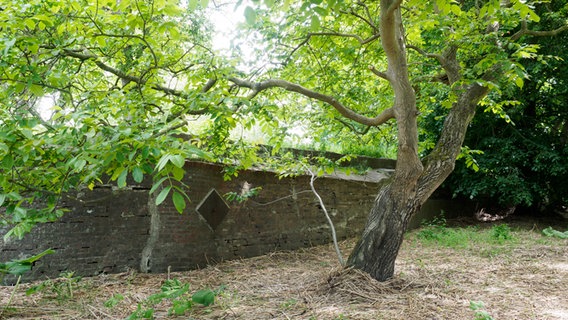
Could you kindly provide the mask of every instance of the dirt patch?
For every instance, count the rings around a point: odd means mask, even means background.
[[[274,253],[255,258],[224,262],[201,270],[168,274],[140,274],[133,272],[82,279],[71,287],[73,294],[64,296],[54,288],[65,287],[67,279],[57,279],[38,293],[26,296],[24,291],[40,282],[20,285],[9,306],[0,317],[8,319],[123,319],[136,310],[137,305],[156,292],[168,277],[191,285],[192,290],[225,287],[212,306],[197,306],[179,319],[324,319],[475,319],[475,312],[470,309],[470,302],[483,302],[485,311],[495,319],[568,319],[568,240],[545,238],[535,230],[518,230],[514,232],[515,241],[499,244],[486,244],[456,249],[424,243],[417,237],[417,231],[410,233],[404,243],[397,261],[396,276],[387,282],[377,282],[366,274],[356,270],[339,268],[332,246],[322,246],[290,252]],[[176,318],[166,314],[171,305],[163,303],[155,306],[155,319]],[[10,299],[13,287],[0,287],[0,306],[4,306]],[[105,307],[104,303],[119,293],[124,298],[113,307]],[[354,240],[341,243],[342,252],[348,252],[354,246]]]

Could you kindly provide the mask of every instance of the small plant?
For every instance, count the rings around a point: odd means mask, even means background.
[[[444,216],[443,212],[438,216],[429,221],[422,221],[422,229],[418,232],[417,237],[424,240],[439,240],[448,233],[447,226],[447,222]]]
[[[213,304],[216,296],[224,290],[223,286],[214,291],[209,289],[200,290],[191,295],[189,294],[190,285],[181,283],[178,279],[168,279],[163,284],[159,293],[153,294],[137,305],[137,310],[128,317],[127,320],[142,319],[152,319],[154,312],[154,306],[164,301],[170,301],[171,307],[168,311],[168,315],[172,315],[181,316],[192,310],[194,303],[200,304],[206,306]],[[116,296],[104,302],[106,307],[107,303],[111,307],[116,301]]]
[[[476,320],[494,320],[494,319],[485,309],[484,303],[481,301],[476,302],[474,301],[470,301],[470,305],[469,308],[473,311],[475,311],[474,318]]]
[[[10,261],[5,263],[0,263],[0,281],[2,281],[4,276],[8,274],[20,276],[32,269],[33,263],[41,258],[46,255],[54,253],[55,251],[51,249],[47,249],[41,253],[25,259],[15,260]]]
[[[542,232],[545,236],[550,237],[554,237],[562,239],[568,239],[568,230],[564,232],[563,232],[556,230],[549,226],[549,227],[546,228],[542,230]]]
[[[494,226],[493,225],[491,235],[493,240],[497,241],[498,243],[502,243],[505,241],[512,240],[513,238],[512,231],[510,227],[506,224],[502,224]]]
[[[4,312],[10,305],[15,293],[19,286],[22,275],[32,269],[33,263],[41,258],[46,255],[54,253],[55,251],[51,249],[48,249],[40,253],[31,257],[24,259],[14,260],[4,263],[0,263],[0,282],[2,282],[4,276],[9,274],[18,276],[17,281],[11,294],[6,304],[2,310],[0,310],[0,319]]]
[[[235,201],[239,203],[243,203],[249,199],[258,195],[262,189],[262,187],[259,187],[251,188],[251,185],[246,182],[245,182],[242,187],[240,193],[234,192],[229,192],[225,194],[225,198],[229,201]]]
[[[298,303],[297,299],[291,298],[281,304],[281,308],[284,309],[289,309]]]
[[[109,299],[104,302],[104,306],[108,308],[113,308],[117,305],[123,300],[124,300],[124,296],[120,294],[115,294]]]
[[[26,292],[26,295],[30,295],[40,291],[48,290],[55,294],[57,298],[60,302],[64,300],[72,299],[74,295],[74,289],[81,280],[82,278],[78,276],[75,276],[74,272],[67,271],[60,274],[60,279],[53,280],[49,279],[43,282],[38,285],[30,287]]]

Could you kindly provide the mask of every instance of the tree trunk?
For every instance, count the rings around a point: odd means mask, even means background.
[[[349,258],[347,265],[359,269],[368,273],[374,278],[380,281],[384,281],[394,276],[395,261],[402,243],[404,234],[407,228],[409,220],[419,207],[419,203],[412,198],[410,199],[401,194],[397,194],[396,179],[389,179],[381,188],[370,213],[362,236],[353,250]]]

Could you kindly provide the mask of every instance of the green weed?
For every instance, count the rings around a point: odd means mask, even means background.
[[[425,244],[433,244],[451,248],[467,249],[484,247],[485,254],[489,253],[492,256],[501,252],[503,249],[487,248],[486,244],[502,244],[505,242],[514,240],[513,231],[507,224],[496,225],[489,230],[482,230],[477,226],[451,228],[447,226],[446,220],[442,215],[430,221],[422,223],[422,228],[416,232],[416,238]]]
[[[501,225],[496,225],[492,227],[491,232],[491,236],[494,241],[500,244],[507,241],[512,240],[513,240],[512,230],[511,229],[507,224],[499,224]]]
[[[141,319],[152,319],[155,311],[153,307],[165,301],[169,302],[171,306],[168,311],[168,315],[182,316],[193,309],[194,304],[200,304],[204,306],[208,306],[214,303],[216,296],[224,290],[224,285],[215,291],[208,289],[200,290],[190,295],[190,285],[187,283],[183,283],[176,279],[171,279],[164,282],[160,289],[160,292],[153,294],[137,305],[137,310],[127,317],[128,320]],[[115,295],[105,302],[105,306],[114,307],[118,303],[120,298]]]
[[[56,298],[60,303],[66,300],[72,299],[74,295],[74,292],[82,278],[79,276],[75,276],[75,273],[68,271],[60,274],[60,279],[54,279],[56,280],[49,279],[42,282],[38,285],[33,286],[26,290],[26,295],[30,295],[42,291],[48,291],[56,295]]]
[[[562,239],[568,239],[568,230],[564,232],[563,232],[556,230],[549,226],[550,227],[544,228],[542,232],[545,236],[550,237],[554,237]]]
[[[494,319],[485,309],[484,303],[481,301],[476,302],[474,301],[470,301],[470,309],[475,312],[474,316],[475,316],[474,320],[494,320]]]

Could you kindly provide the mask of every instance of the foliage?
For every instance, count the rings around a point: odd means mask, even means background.
[[[493,239],[499,243],[513,239],[513,237],[511,233],[511,228],[506,224],[499,224],[501,225],[496,225],[492,227],[492,231],[491,235]]]
[[[235,124],[231,109],[238,100],[223,98],[223,88],[208,89],[208,79],[215,79],[221,70],[217,65],[218,61],[209,49],[211,28],[199,6],[182,7],[170,0],[144,1],[17,1],[0,7],[0,154],[0,223],[12,228],[4,237],[21,237],[37,223],[52,221],[63,215],[62,200],[73,200],[72,191],[94,187],[114,181],[119,188],[141,183],[148,178],[153,179],[153,191],[161,190],[157,202],[171,196],[177,210],[183,212],[187,199],[187,187],[180,183],[184,175],[185,159],[197,158],[208,160],[227,154],[238,154],[238,142],[230,149],[221,143]],[[212,123],[207,130],[189,124],[198,122]]]
[[[221,287],[215,291],[208,289],[199,290],[191,295],[189,291],[190,287],[188,283],[183,284],[177,279],[171,279],[165,281],[161,287],[161,291],[151,295],[142,302],[138,304],[136,311],[130,315],[127,319],[153,319],[154,307],[167,300],[171,305],[167,315],[181,316],[192,310],[194,303],[200,304],[204,306],[208,306],[214,303],[215,297],[225,289]],[[115,296],[105,302],[105,306],[114,307],[122,298]]]
[[[74,272],[62,272],[59,279],[54,280],[50,279],[46,280],[37,285],[35,285],[26,290],[26,295],[30,295],[38,292],[48,290],[52,293],[56,295],[56,298],[60,303],[66,300],[72,299],[74,295],[74,287],[75,289],[83,277],[75,276]]]
[[[443,214],[429,221],[422,222],[422,227],[416,233],[416,238],[425,243],[429,243],[459,249],[477,248],[480,244],[493,244],[500,245],[514,240],[513,232],[509,226],[505,224],[495,225],[488,230],[482,230],[477,226],[461,228],[462,227],[449,227]]]
[[[568,239],[568,231],[561,232],[561,231],[556,230],[550,226],[542,230],[542,232],[545,236],[550,237],[554,237],[562,239]]]
[[[55,251],[51,249],[48,249],[40,253],[31,257],[24,259],[13,260],[5,263],[0,263],[0,282],[4,276],[8,274],[20,276],[26,272],[30,271],[32,267],[34,262],[40,259],[45,255],[54,253]]]
[[[568,129],[567,103],[568,99],[568,77],[564,70],[568,59],[568,35],[563,33],[551,38],[533,38],[528,40],[531,46],[540,48],[537,55],[530,59],[524,59],[519,62],[530,76],[521,88],[512,88],[502,93],[504,99],[518,101],[497,113],[492,109],[477,115],[469,129],[465,144],[470,148],[483,151],[473,156],[479,169],[478,173],[468,169],[469,165],[461,161],[457,162],[455,171],[448,179],[445,187],[451,190],[455,196],[463,196],[473,199],[498,203],[503,206],[521,205],[530,206],[543,210],[554,210],[568,202],[568,189],[564,180],[568,172],[568,149],[566,145]],[[535,10],[541,17],[541,24],[554,28],[565,23],[565,16],[568,11],[568,3],[564,0],[536,5]]]
[[[250,198],[254,197],[258,195],[262,189],[262,187],[249,188],[245,188],[243,185],[243,188],[240,193],[234,192],[229,192],[225,194],[225,198],[230,201],[235,201],[239,203],[245,202],[246,201]]]
[[[514,0],[508,6],[499,1],[404,1],[387,0],[366,2],[352,0],[254,1],[244,9],[247,23],[241,39],[234,40],[234,52],[225,58],[211,50],[211,26],[203,9],[210,1],[135,0],[67,1],[16,0],[0,8],[0,206],[0,222],[13,228],[4,236],[22,236],[37,223],[52,221],[63,215],[62,200],[75,200],[72,192],[111,182],[124,189],[130,184],[151,183],[156,205],[170,197],[178,212],[186,211],[190,188],[182,183],[187,159],[201,159],[226,164],[225,178],[238,175],[238,170],[263,163],[258,145],[247,146],[243,131],[260,128],[273,148],[270,156],[276,156],[291,135],[304,135],[310,144],[322,149],[339,144],[340,150],[397,156],[397,171],[393,177],[393,192],[383,193],[413,213],[451,172],[461,149],[467,166],[486,170],[475,151],[482,147],[461,148],[465,133],[478,104],[502,119],[513,120],[504,109],[519,105],[509,99],[515,88],[527,87],[530,74],[541,72],[522,65],[526,59],[542,60],[537,44],[529,41],[540,26],[535,2]],[[559,163],[552,175],[559,178],[567,166],[554,153],[542,155]],[[566,11],[553,9],[555,22],[566,18]],[[297,172],[298,166],[285,162],[282,172]],[[512,201],[530,201],[523,193]],[[556,82],[548,82],[539,87],[542,91]],[[567,29],[559,25],[554,34],[559,33]],[[46,111],[46,98],[54,101]],[[254,48],[244,55],[242,47]]]
[[[494,318],[485,310],[485,306],[483,302],[481,301],[475,302],[477,301],[470,301],[470,305],[469,308],[473,311],[475,311],[475,320],[493,320]]]

